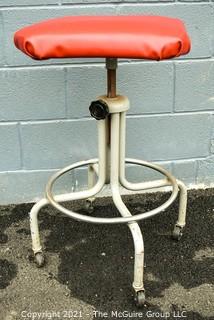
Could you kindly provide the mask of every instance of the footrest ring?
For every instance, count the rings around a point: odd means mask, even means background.
[[[107,224],[126,223],[138,221],[155,215],[163,211],[167,208],[173,203],[177,196],[178,192],[178,185],[175,178],[167,171],[161,167],[155,164],[147,165],[150,163],[145,162],[145,164],[139,163],[135,163],[143,165],[149,166],[153,169],[160,172],[167,177],[169,181],[172,186],[172,192],[168,200],[163,204],[157,208],[151,210],[144,213],[141,213],[133,216],[125,217],[104,218],[87,216],[82,214],[77,213],[64,207],[58,203],[55,198],[58,196],[53,196],[52,191],[54,183],[57,179],[65,173],[73,169],[91,164],[97,163],[99,161],[96,159],[91,159],[93,160],[84,161],[74,164],[63,169],[54,174],[50,179],[47,184],[46,189],[46,196],[50,204],[58,210],[68,216],[76,220],[90,223],[103,224]],[[127,159],[126,162],[131,163],[133,159]],[[81,199],[89,197],[87,196],[81,197]],[[78,200],[74,198],[70,200]]]

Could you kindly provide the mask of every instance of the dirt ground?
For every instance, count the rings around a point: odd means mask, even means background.
[[[47,262],[44,268],[36,268],[32,258],[28,213],[33,204],[12,205],[0,207],[0,320],[46,319],[167,319],[210,320],[214,318],[214,189],[189,192],[187,225],[182,239],[178,242],[172,240],[170,235],[177,217],[178,203],[176,203],[165,212],[151,219],[145,220],[140,223],[143,232],[145,244],[145,277],[146,303],[143,309],[138,309],[133,302],[133,293],[131,285],[133,278],[133,241],[126,225],[102,226],[77,222],[58,213],[50,207],[44,208],[39,215],[40,221],[41,238],[44,245]],[[167,198],[167,194],[158,193],[146,195],[125,196],[124,200],[133,213],[149,210],[161,204]],[[118,214],[109,198],[101,198],[96,200],[96,207],[93,215],[106,216],[112,216]],[[80,212],[84,202],[79,202],[68,205]]]

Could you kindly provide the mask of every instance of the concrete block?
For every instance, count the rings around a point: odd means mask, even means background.
[[[3,17],[1,11],[0,13],[0,44],[1,42],[0,49],[0,66],[3,65],[4,65],[4,46],[2,45],[4,41],[4,36],[3,21]]]
[[[211,141],[211,153],[213,153],[214,155],[214,113],[212,116],[212,126]]]
[[[126,177],[128,181],[135,183],[149,181],[151,181],[164,178],[162,177],[164,176],[155,171],[145,167],[130,165],[126,164]],[[88,183],[87,180],[87,169],[80,169],[82,168],[75,170],[75,179],[76,183],[75,186],[75,190],[82,190],[86,188]],[[162,166],[169,171],[172,171],[171,163],[169,162],[159,162],[161,163],[157,163]]]
[[[0,180],[1,196],[0,203],[1,205],[8,204],[31,202],[38,200],[44,197],[44,192],[46,183],[52,172],[46,171],[15,171],[11,172],[0,172]]]
[[[196,183],[197,167],[197,160],[193,160],[189,159],[191,160],[179,161],[174,161],[172,164],[172,170],[173,174],[175,177],[188,185],[190,184],[194,184]]]
[[[192,2],[192,0],[176,0],[179,2]],[[194,0],[194,2],[209,2],[206,0]],[[213,0],[211,0],[211,1],[212,1]]]
[[[19,203],[30,202],[35,202],[44,197],[45,187],[49,178],[54,174],[55,170],[30,171],[26,171],[22,171],[4,172],[0,172],[0,182],[1,194],[0,205],[7,204]],[[73,191],[75,182],[74,177],[72,171],[58,180],[54,186],[54,194],[59,194]]]
[[[108,3],[111,1],[107,0],[62,0],[62,4],[71,4],[75,3],[82,4],[89,4],[94,3],[96,2],[97,4],[104,3]],[[127,3],[125,2],[132,3],[143,3],[148,2],[148,0],[115,0],[110,2],[115,3]],[[175,0],[149,0],[150,3],[151,2],[157,2],[161,3],[173,1],[172,2]]]
[[[68,15],[91,15],[144,14],[163,15],[180,18],[184,21],[192,41],[192,50],[190,54],[174,60],[161,62],[123,60],[118,69],[118,92],[129,97],[131,104],[127,125],[127,156],[157,162],[187,184],[202,183],[209,187],[214,181],[214,102],[213,98],[214,78],[213,60],[214,52],[214,1],[192,0],[116,0],[111,2],[106,0],[40,0],[36,1],[28,0],[5,0],[0,2],[0,44],[0,83],[0,154],[0,181],[1,195],[0,204],[17,203],[34,201],[43,196],[45,185],[50,175],[58,169],[77,161],[97,157],[97,141],[96,122],[92,119],[80,119],[89,116],[88,106],[97,96],[106,92],[106,74],[104,59],[66,59],[39,61],[34,61],[16,49],[13,43],[13,34],[17,29],[45,19]],[[87,184],[87,169],[76,169],[60,179],[55,188],[56,193],[68,192],[85,188]],[[130,181],[137,182],[156,179],[162,177],[149,169],[136,166],[127,166],[127,177]],[[175,100],[175,115],[171,112]],[[174,63],[176,72],[174,89]],[[182,61],[191,57],[191,61]],[[21,127],[16,123],[21,120]],[[67,116],[73,120],[63,119]],[[205,57],[211,59],[201,60]],[[87,64],[93,61],[93,65]]]
[[[3,171],[20,169],[21,167],[20,147],[19,136],[18,127],[16,123],[15,124],[11,123],[0,123],[0,171]]]
[[[66,116],[65,93],[65,85],[64,70],[61,68],[32,68],[28,69],[4,69],[0,70],[0,99],[1,103],[0,116],[0,120],[18,120],[47,119],[62,118]]]
[[[55,170],[20,170],[15,171],[5,172],[0,172],[0,186],[1,192],[0,205],[30,202],[35,202],[39,200],[44,197],[45,187],[49,178],[57,171]],[[54,186],[54,194],[68,193],[73,191],[82,190],[87,188],[87,169],[78,169],[68,173],[64,175],[58,180]],[[153,175],[151,176],[149,172],[143,174],[143,169],[137,168],[135,167],[136,171],[134,170],[136,174],[140,174],[141,178],[145,181],[145,177],[148,180],[156,177]],[[137,181],[137,180],[141,181],[138,176],[135,177],[133,171],[131,171],[127,173],[130,175],[130,180]],[[167,163],[160,163],[169,170],[171,164]]]
[[[103,14],[110,15],[116,13],[115,5],[110,5],[104,7],[95,5],[89,6],[80,6],[76,5],[70,6],[61,6],[55,7],[50,9],[48,6],[43,8],[37,7],[33,8],[5,9],[1,11],[3,16],[4,30],[4,43],[6,60],[8,65],[34,65],[62,63],[68,63],[85,61],[101,61],[98,59],[60,59],[40,61],[36,61],[27,56],[15,47],[13,40],[14,33],[19,29],[26,26],[46,19],[58,17],[62,16],[75,15],[98,15]]]
[[[183,56],[182,59],[185,57],[187,58],[204,57],[210,57],[212,53],[210,47],[213,24],[214,15],[213,10],[213,4],[205,2],[207,3],[171,3],[163,5],[154,4],[148,5],[142,4],[131,4],[133,5],[125,4],[118,7],[118,14],[131,14],[160,15],[181,18],[184,22],[192,42],[192,49],[188,56]]]
[[[172,63],[168,62],[160,63],[156,62],[150,63],[140,63],[142,62],[131,65],[130,63],[121,66],[118,70],[118,92],[125,95],[129,97],[131,106],[128,113],[133,114],[171,112],[173,107],[173,78],[174,76],[173,71],[173,67]]]
[[[33,122],[35,123],[27,122],[21,124],[21,134],[23,149],[23,161],[25,169],[46,169],[61,168],[65,166],[81,160],[85,160],[96,157],[97,140],[96,133],[96,124],[94,120],[83,120],[79,121],[55,121]]]
[[[67,75],[66,88],[67,92],[66,97],[67,95],[68,116],[71,118],[79,118],[85,116],[90,116],[89,110],[89,106],[91,101],[96,100],[97,96],[101,95],[106,93],[106,70],[104,65],[102,66],[76,66],[67,68]]]
[[[126,176],[127,180],[134,183],[150,181],[162,179],[164,179],[164,176],[160,173],[149,168],[145,167],[132,165],[128,165],[126,168]],[[170,162],[157,162],[157,164],[161,166],[170,172],[172,171],[172,167]]]
[[[212,36],[211,42],[211,46],[212,56],[214,56],[214,36]],[[213,33],[214,33],[214,32],[213,31]]]
[[[131,107],[129,111],[130,114],[151,113],[171,112],[173,105],[173,67],[171,63],[142,63],[141,62],[134,64],[124,64],[120,65],[117,72],[118,88],[118,93],[129,96]],[[98,95],[106,94],[106,71],[104,66],[95,66],[81,67],[75,66],[67,69],[67,97],[68,113],[70,118],[80,117],[89,115],[88,107],[89,107],[91,101],[95,100]]]
[[[141,158],[152,160],[163,161],[207,156],[210,151],[211,114],[199,114],[166,115],[150,116],[144,116],[129,118],[127,122],[127,151],[128,157]]]
[[[211,48],[212,56],[214,56],[214,23],[212,24],[211,37]],[[212,7],[212,12],[214,18],[214,0],[213,0]]]
[[[198,161],[198,168],[197,183],[201,184],[199,183],[206,185],[204,186],[209,186],[209,185],[214,183],[214,156],[211,156],[206,159]]]
[[[85,168],[82,168],[76,169],[74,173],[75,179],[74,191],[80,191],[88,188],[88,170],[85,166]]]
[[[186,111],[209,110],[214,110],[214,90],[213,92],[214,84],[214,59],[209,61],[180,62],[176,62],[176,79],[175,102],[175,110],[179,112],[180,111]]]
[[[21,6],[25,6],[29,5],[30,6],[41,5],[56,4],[60,4],[60,0],[37,0],[36,3],[32,0],[15,0],[17,1],[11,0],[4,0],[4,1],[0,3],[0,7],[5,7],[9,6],[14,7]]]

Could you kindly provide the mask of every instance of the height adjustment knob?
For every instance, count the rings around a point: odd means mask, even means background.
[[[91,116],[95,118],[97,120],[101,120],[106,118],[107,117],[109,113],[109,109],[107,103],[102,100],[98,100],[96,101],[92,101],[90,106],[89,109]]]

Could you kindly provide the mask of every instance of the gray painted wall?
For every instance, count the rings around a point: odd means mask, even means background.
[[[204,184],[208,186],[214,182],[214,9],[214,1],[188,1],[152,0],[148,1],[120,0],[109,1],[101,0],[5,0],[0,2],[0,179],[0,204],[30,201],[42,196],[46,179],[57,169],[76,161],[96,156],[96,122],[89,117],[88,108],[90,101],[105,91],[106,84],[103,60],[82,59],[36,62],[17,51],[13,44],[13,33],[20,28],[43,19],[66,15],[104,14],[108,15],[137,14],[151,14],[172,16],[181,18],[185,23],[192,40],[192,50],[189,55],[172,61],[155,62],[139,61],[121,61],[118,71],[118,82],[119,92],[128,95],[132,106],[129,112],[127,127],[127,155],[151,160],[162,164],[189,185]],[[70,174],[59,183],[58,190],[64,190],[83,186],[87,183],[82,170]],[[128,171],[128,175],[131,180],[155,177],[148,171],[131,167]]]

